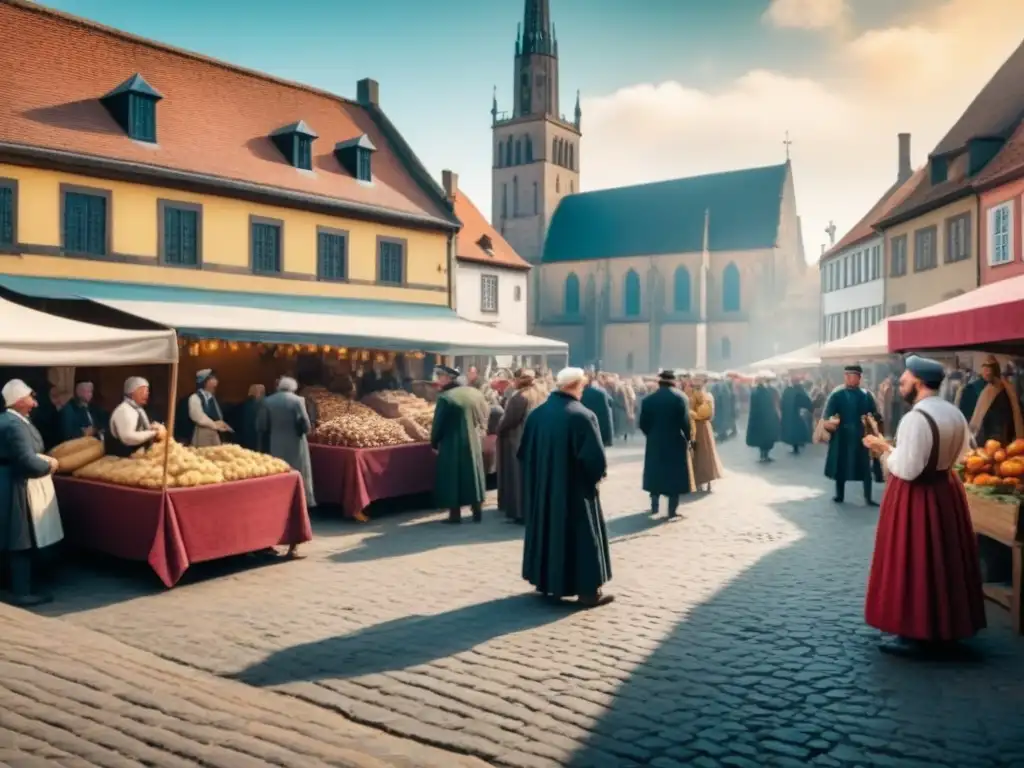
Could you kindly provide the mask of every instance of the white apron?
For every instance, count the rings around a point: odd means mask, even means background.
[[[48,475],[41,478],[27,479],[26,484],[26,492],[28,505],[35,534],[36,548],[41,549],[57,543],[63,539],[64,535],[52,476]]]

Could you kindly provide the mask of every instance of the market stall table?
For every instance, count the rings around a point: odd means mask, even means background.
[[[412,443],[378,448],[354,448],[316,444],[310,444],[314,491],[318,504],[341,506],[345,517],[366,521],[364,510],[374,501],[432,492],[435,479],[436,454],[428,443]],[[487,436],[484,441],[484,462],[486,467],[496,448],[496,436]]]
[[[174,586],[191,564],[263,550],[271,546],[300,544],[313,539],[300,474],[291,472],[261,478],[188,488],[144,489],[57,475],[54,480],[66,538],[74,546],[148,564],[167,587]]]
[[[1012,557],[1012,581],[1010,585],[986,584],[984,590],[986,597],[1010,611],[1013,629],[1018,634],[1024,634],[1024,556],[1024,521],[1021,514],[1021,503],[1013,497],[991,497],[968,492],[967,496],[973,527],[976,534],[985,536],[1010,548]]]

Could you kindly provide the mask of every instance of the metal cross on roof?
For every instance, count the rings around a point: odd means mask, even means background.
[[[783,142],[785,148],[787,162],[790,158],[790,148],[793,143],[790,139],[788,131],[785,131],[785,138]]]
[[[835,246],[835,234],[837,229],[833,221],[830,220],[829,225],[825,229],[826,234],[828,234],[830,238],[830,244]]]

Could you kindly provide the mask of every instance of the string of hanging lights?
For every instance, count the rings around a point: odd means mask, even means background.
[[[399,353],[392,351],[365,349],[352,349],[330,345],[304,344],[273,344],[231,341],[216,339],[199,339],[180,335],[177,345],[190,357],[213,354],[223,350],[233,353],[243,351],[254,350],[261,355],[269,354],[276,358],[292,358],[301,355],[318,355],[322,357],[333,356],[340,360],[348,359],[357,362],[393,363]],[[426,358],[426,353],[421,351],[404,352],[406,357],[419,360]]]

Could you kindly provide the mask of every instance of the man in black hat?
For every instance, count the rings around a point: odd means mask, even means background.
[[[875,399],[869,391],[861,387],[862,367],[858,365],[848,365],[844,371],[845,383],[831,393],[826,403],[823,418],[830,423],[829,430],[833,433],[829,442],[825,470],[825,476],[835,481],[836,492],[834,500],[837,504],[845,501],[845,482],[858,481],[862,483],[865,501],[868,506],[877,506],[872,497],[873,481],[882,482],[880,467],[872,462],[870,454],[863,444],[865,433],[864,416],[872,416],[881,428],[882,418],[878,411]]]
[[[676,385],[676,377],[673,371],[665,370],[660,373],[658,379],[658,390],[645,398],[640,414],[639,427],[646,438],[643,478],[643,489],[651,495],[651,515],[659,514],[660,495],[668,496],[668,518],[675,518],[680,495],[689,493],[695,490],[690,452],[691,422],[687,399]]]
[[[947,645],[973,636],[987,625],[977,545],[966,498],[959,479],[951,470],[970,446],[969,425],[956,406],[937,396],[945,371],[939,362],[912,355],[900,380],[900,395],[914,407],[900,422],[895,448],[879,437],[865,436],[863,444],[886,463],[890,476],[880,513],[866,599],[865,617],[868,624],[896,637],[882,646],[884,652],[904,655],[947,650]]]
[[[459,384],[460,371],[445,365],[435,367],[434,375],[441,391],[436,403],[431,433],[431,445],[437,452],[435,488],[435,499],[438,506],[449,511],[448,523],[455,524],[461,523],[461,506],[471,506],[474,523],[482,522],[482,505],[486,492],[486,480],[484,468],[482,441],[489,414],[489,407],[483,394],[478,389]]]

